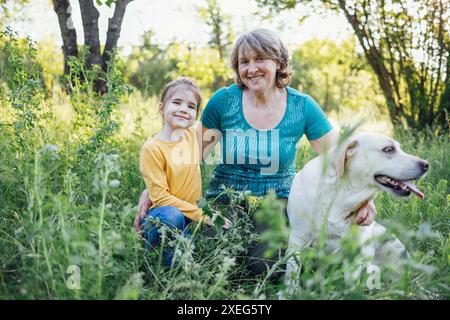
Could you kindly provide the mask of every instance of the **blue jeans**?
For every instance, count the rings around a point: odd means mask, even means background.
[[[147,216],[142,223],[143,227],[143,235],[147,243],[149,249],[159,245],[161,238],[157,225],[154,220],[159,219],[160,222],[172,229],[178,229],[184,236],[188,236],[190,234],[186,227],[191,221],[189,218],[185,217],[181,211],[177,208],[172,206],[163,206],[150,209],[147,213]],[[166,247],[163,252],[164,262],[166,266],[171,267],[174,253],[174,248]]]

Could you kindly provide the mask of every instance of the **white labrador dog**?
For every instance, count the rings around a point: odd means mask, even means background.
[[[330,150],[326,153],[315,158],[306,164],[293,180],[288,201],[288,215],[291,228],[288,252],[297,252],[308,244],[314,244],[319,238],[324,227],[326,227],[326,246],[331,251],[339,249],[339,240],[346,235],[352,222],[350,217],[362,206],[374,198],[379,191],[387,191],[399,196],[409,196],[412,192],[421,198],[425,197],[411,181],[420,178],[428,169],[428,162],[401,151],[399,143],[388,137],[380,134],[365,132],[361,132],[352,137],[340,146]],[[378,246],[372,241],[367,241],[374,237],[378,237],[386,232],[385,228],[374,221],[370,226],[359,226],[360,236],[361,254],[377,264],[385,259],[394,260],[405,252],[405,248],[397,238],[382,245]],[[294,278],[300,272],[300,268],[292,257],[287,263],[286,274],[286,285],[292,289],[287,291],[293,293],[299,284]]]

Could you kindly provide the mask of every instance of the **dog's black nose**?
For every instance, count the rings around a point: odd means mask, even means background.
[[[423,172],[424,172],[428,171],[429,167],[429,165],[427,161],[423,160],[422,159],[419,163],[419,165]]]

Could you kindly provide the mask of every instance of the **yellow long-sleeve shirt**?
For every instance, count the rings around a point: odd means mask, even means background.
[[[181,141],[173,142],[163,141],[153,137],[148,139],[143,146],[141,150],[140,161],[140,169],[153,204],[151,208],[163,206],[173,206],[178,208],[185,216],[194,221],[198,221],[203,220],[202,211],[196,204],[197,200],[201,197],[202,183],[199,163],[200,163],[198,144],[196,137],[195,129],[192,127],[187,129]]]

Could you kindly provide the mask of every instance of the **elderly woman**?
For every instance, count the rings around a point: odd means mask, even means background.
[[[219,89],[211,98],[204,109],[197,133],[203,137],[201,145],[204,160],[216,143],[221,141],[222,163],[215,166],[206,194],[207,198],[217,197],[222,191],[221,186],[225,185],[239,191],[248,190],[255,196],[263,196],[270,190],[274,190],[280,199],[287,199],[295,171],[296,148],[301,137],[305,134],[313,149],[319,153],[335,144],[338,134],[326,117],[320,107],[311,97],[288,86],[291,79],[288,51],[277,35],[267,29],[258,29],[239,36],[232,51],[231,62],[235,75],[235,84]],[[372,223],[376,213],[373,203],[369,203],[358,211],[355,222],[361,225],[368,225]],[[262,258],[263,247],[257,244],[249,249],[249,257]],[[265,264],[256,261],[251,268],[256,274],[266,270]],[[145,213],[149,196],[144,193],[141,199],[140,211]],[[265,227],[255,226],[256,231],[261,231]]]

